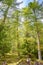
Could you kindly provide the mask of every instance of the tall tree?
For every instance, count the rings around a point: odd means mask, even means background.
[[[29,4],[29,5],[32,10],[34,15],[34,19],[33,19],[35,23],[36,29],[37,34],[36,32],[37,36],[37,40],[38,50],[38,56],[39,60],[43,59],[41,57],[40,44],[40,35],[39,31],[40,33],[38,26],[39,28],[38,24],[38,12],[40,16],[40,14],[39,11],[41,12],[40,9],[40,4],[39,6],[38,2],[34,1],[34,2]],[[40,17],[39,15],[39,19]]]
[[[27,20],[31,21],[31,25],[36,29],[34,29],[36,34],[35,36],[37,40],[35,41],[37,41],[38,51],[38,59],[41,60],[42,58],[41,57],[40,44],[40,36],[39,23],[39,18],[40,20],[42,18],[41,13],[42,9],[41,11],[42,6],[36,1],[32,2],[30,2],[27,8],[24,8],[24,15],[26,22]]]

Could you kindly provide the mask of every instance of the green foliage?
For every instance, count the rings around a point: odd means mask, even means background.
[[[10,51],[11,49],[11,43],[7,33],[8,31],[8,30],[7,26],[0,24],[0,54],[4,55]]]
[[[30,2],[29,5],[29,7],[33,9],[33,10],[41,8],[40,7],[40,6],[38,2]]]
[[[3,3],[9,5],[7,6],[11,6],[14,1],[15,0],[3,0]]]
[[[42,23],[40,19],[41,18],[41,12],[42,12],[40,8],[42,7],[40,5],[38,2],[34,1],[34,2],[30,2],[29,5],[26,8],[23,9],[23,17],[24,17],[24,31],[25,31],[24,37],[25,36],[25,40],[28,40],[29,38],[31,38],[31,37],[34,38],[32,39],[33,45],[31,45],[31,42],[30,41],[31,39],[27,42],[30,43],[29,45],[27,45],[28,47],[25,46],[26,44],[25,42],[24,49],[25,49],[25,53],[27,53],[26,48],[29,49],[30,52],[27,52],[32,54],[36,54],[35,56],[37,57],[38,52],[39,53],[39,51],[40,51],[41,54],[40,48],[39,48],[41,44],[40,43],[42,42],[40,40],[42,39],[40,37],[41,36],[41,33],[40,32],[41,32],[41,30],[42,30],[43,26],[42,26]],[[33,39],[35,39],[35,42],[33,42]],[[35,47],[35,49],[34,49],[35,51],[32,50]],[[37,36],[38,36],[38,39],[37,39]],[[34,44],[37,43],[37,45]],[[38,47],[36,48],[36,46]],[[31,51],[33,52],[31,53]],[[40,54],[38,56],[40,56]],[[39,40],[37,41],[37,40]],[[39,45],[38,44],[39,43]],[[29,48],[29,47],[31,47]],[[39,51],[38,50],[39,49]],[[39,41],[39,42],[38,41]],[[33,46],[34,45],[34,46]],[[32,47],[31,46],[32,46]],[[39,47],[38,46],[39,46]],[[36,51],[36,52],[35,52]]]
[[[42,48],[43,44],[43,21],[42,23],[41,19],[43,15],[42,16],[43,11],[42,10],[43,6],[40,5],[40,3],[33,1],[35,2],[30,2],[27,7],[26,7],[21,10],[20,10],[16,8],[16,11],[14,11],[11,13],[12,14],[11,19],[8,14],[10,14],[9,12],[10,8],[14,9],[12,8],[15,8],[12,6],[16,6],[13,4],[16,3],[16,0],[1,0],[0,1],[2,1],[3,5],[2,8],[3,12],[4,16],[3,14],[4,18],[1,18],[1,21],[3,21],[0,25],[0,54],[5,55],[5,54],[10,52],[11,49],[11,53],[16,54],[20,56],[24,55],[23,56],[23,57],[28,56],[32,58],[32,59],[36,58],[34,59],[38,58],[38,45],[36,44],[38,44],[37,40],[37,36],[40,43],[40,46],[39,44],[42,55],[42,59],[43,57],[43,46]],[[22,23],[22,19],[23,17],[23,21]],[[39,34],[39,38],[38,36]]]

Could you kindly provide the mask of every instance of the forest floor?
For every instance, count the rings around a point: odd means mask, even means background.
[[[10,65],[18,65],[15,63],[10,63],[12,64],[7,64]]]
[[[6,57],[7,65],[28,65],[26,59],[22,58],[23,59],[19,59],[17,55],[7,55]],[[3,62],[0,57],[0,65],[3,65],[1,63]],[[43,61],[42,60],[40,65],[43,65]],[[33,62],[32,60],[32,65],[34,65]]]
[[[6,59],[7,64],[10,65],[16,65],[19,60],[19,59],[17,55],[9,54],[11,55],[6,55],[5,58],[2,58],[1,56],[0,61],[0,65],[2,65],[4,59]]]

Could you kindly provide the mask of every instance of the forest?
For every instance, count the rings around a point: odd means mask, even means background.
[[[17,2],[17,0],[0,0],[0,65],[43,65],[43,1],[40,3],[39,1],[41,0],[34,0],[28,3],[28,5],[20,9],[19,6],[20,5],[24,2],[20,1],[22,2]]]

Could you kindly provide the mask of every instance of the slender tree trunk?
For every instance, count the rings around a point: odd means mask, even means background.
[[[41,56],[40,44],[39,34],[37,32],[37,39],[38,51],[38,57],[40,61],[42,59]]]
[[[37,18],[35,19],[36,23],[36,28],[37,36],[37,40],[38,52],[38,59],[41,60],[42,59],[41,56],[40,44],[40,33],[38,32],[40,32],[38,28],[38,23],[37,25],[38,21],[37,23]]]
[[[41,56],[40,44],[40,36],[37,23],[36,21],[36,29],[37,35],[37,39],[38,51],[38,59],[41,60],[42,59]]]
[[[37,22],[38,24],[36,13],[34,9],[33,12],[34,10],[35,19],[35,23],[37,35],[37,40],[38,52],[38,59],[41,60],[42,59],[41,56],[40,44],[40,32],[38,26]]]

